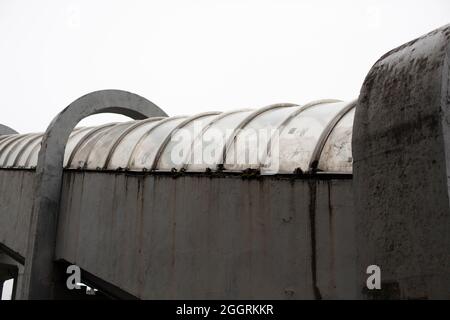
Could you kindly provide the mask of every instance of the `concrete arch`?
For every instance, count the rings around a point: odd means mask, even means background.
[[[11,128],[5,125],[0,124],[0,135],[15,134],[19,133],[18,132]]]
[[[57,221],[63,172],[63,165],[65,146],[72,131],[81,120],[91,115],[103,113],[115,113],[124,115],[137,120],[150,117],[167,116],[165,112],[154,104],[141,96],[129,92],[118,90],[103,90],[90,93],[81,97],[73,102],[56,116],[47,128],[43,138],[36,169],[36,177],[33,210],[26,256],[24,283],[20,297],[27,299],[48,299],[54,297],[53,270],[53,263],[55,248]]]
[[[347,104],[341,111],[336,114],[323,131],[320,137],[312,154],[309,165],[309,172],[316,172],[319,161],[325,145],[331,133],[336,126],[343,117],[351,110],[356,107],[356,100],[351,101],[347,103]]]

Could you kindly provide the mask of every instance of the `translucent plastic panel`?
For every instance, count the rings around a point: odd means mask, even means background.
[[[3,163],[3,166],[10,167],[14,167],[15,165],[18,161],[18,157],[22,155],[27,145],[40,138],[41,134],[31,134],[22,138],[15,143],[14,142],[14,147],[11,148],[10,151],[5,159]]]
[[[191,162],[188,160],[191,155],[191,149],[193,141],[200,135],[205,126],[209,124],[212,120],[217,118],[218,115],[205,115],[189,122],[176,130],[170,135],[170,140],[164,148],[161,153],[156,169],[163,171],[170,171],[172,168],[181,169],[186,162]]]
[[[318,166],[319,170],[327,172],[337,172],[352,173],[352,147],[351,147],[353,123],[355,111],[354,107],[340,120],[330,134],[325,144],[321,154]]]
[[[31,153],[34,152],[38,153],[40,148],[37,147],[40,146],[43,136],[43,134],[40,134],[39,136],[30,141],[27,145],[22,148],[20,157],[19,155],[15,164],[16,167],[20,167],[27,168],[27,159],[31,158]]]
[[[67,164],[69,158],[72,153],[73,150],[80,140],[82,139],[88,134],[94,130],[96,130],[96,127],[84,127],[80,128],[75,128],[73,132],[71,134],[66,145],[64,159],[64,167],[68,165]]]
[[[5,157],[6,155],[5,149],[7,149],[10,144],[16,139],[21,137],[22,136],[17,134],[14,134],[10,135],[4,135],[0,136],[0,138],[3,138],[0,141],[0,157]],[[2,167],[2,162],[0,162],[0,167]]]
[[[109,129],[107,133],[99,137],[93,146],[86,163],[86,168],[92,170],[104,168],[106,160],[111,151],[112,147],[117,140],[124,131],[134,124],[134,120],[133,122],[128,122],[121,124],[119,124]]]
[[[234,130],[241,122],[243,120],[254,111],[249,110],[223,114],[206,129],[203,134],[196,139],[193,144],[192,151],[193,156],[190,161],[186,166],[187,171],[204,171],[208,168],[212,169],[216,169],[218,163],[222,163],[222,157],[224,145]]]
[[[98,127],[90,132],[81,139],[78,145],[74,147],[74,148],[68,159],[67,164],[68,167],[74,169],[80,168],[84,168],[87,162],[89,155],[93,149],[98,139],[99,139],[103,136],[108,133],[110,129],[118,125],[117,123],[112,125]]]
[[[224,166],[225,170],[240,171],[250,168],[256,169],[260,167],[261,161],[267,160],[266,154],[271,135],[277,130],[282,122],[291,114],[300,108],[299,106],[290,106],[288,107],[280,107],[268,110],[258,115],[253,119],[239,131],[227,150],[226,155],[226,160]]]
[[[10,152],[15,150],[23,141],[23,140],[28,138],[31,134],[26,134],[24,135],[16,135],[6,140],[1,144],[0,149],[0,166],[2,167],[6,167],[6,161]]]
[[[16,134],[13,134],[9,135],[1,135],[0,138],[0,151],[2,150],[2,146],[9,140],[14,138],[18,136],[22,136],[23,135]]]
[[[34,144],[34,146],[30,152],[29,156],[26,159],[24,156],[25,162],[24,167],[29,168],[31,168],[36,167],[38,159],[38,156],[40,149],[42,139],[39,140],[41,141],[37,144]]]
[[[309,170],[309,165],[313,151],[324,129],[328,124],[347,103],[340,102],[338,103],[329,103],[321,104],[310,107],[288,121],[285,126],[281,131],[278,139],[273,139],[271,143],[279,145],[272,148],[279,152],[278,163],[279,173],[292,173],[297,167],[304,171]],[[276,155],[272,155],[272,159],[275,159]]]
[[[180,117],[178,118],[170,118],[156,126],[149,133],[144,135],[137,145],[130,159],[129,170],[135,170],[140,171],[144,169],[144,168],[149,169],[152,167],[156,154],[160,146],[167,136],[171,134],[172,130],[188,117]]]
[[[129,132],[117,145],[115,149],[112,153],[110,160],[108,164],[108,170],[114,170],[120,168],[126,168],[129,162],[131,154],[136,144],[143,135],[154,127],[158,125],[162,120],[154,119],[148,119],[143,120],[139,121],[136,121],[136,125],[139,124],[139,125]]]

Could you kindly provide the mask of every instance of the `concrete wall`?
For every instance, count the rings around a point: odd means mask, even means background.
[[[62,203],[58,229],[57,258],[66,260],[140,298],[153,299],[178,298],[182,299],[259,298],[292,299],[308,298],[355,298],[354,239],[351,180],[308,180],[268,177],[257,180],[244,180],[239,176],[217,177],[184,176],[176,178],[159,175],[129,175],[121,173],[65,172]]]

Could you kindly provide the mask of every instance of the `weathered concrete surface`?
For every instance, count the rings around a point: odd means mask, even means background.
[[[64,150],[70,134],[78,123],[84,118],[94,114],[103,113],[116,113],[125,115],[135,119],[143,119],[153,116],[166,116],[165,112],[148,100],[133,93],[117,90],[103,90],[90,93],[76,100],[58,114],[50,124],[43,138],[38,158],[33,198],[33,208],[27,245],[25,271],[22,292],[22,297],[29,299],[47,299],[52,297],[53,279],[53,262],[56,243],[56,230],[63,173]]]
[[[65,173],[58,229],[56,258],[74,263],[91,273],[135,296],[147,299],[169,299],[272,298],[277,299],[352,298],[356,296],[355,285],[352,192],[351,180],[306,180],[268,177],[258,180],[244,180],[240,177],[207,177],[188,175],[175,179],[170,176],[154,175],[135,175],[71,171]]]
[[[450,103],[449,88],[450,26],[446,26],[388,52],[372,67],[363,84],[356,111],[353,135],[354,179],[356,222],[358,251],[357,263],[359,293],[364,289],[366,276],[364,272],[368,265],[375,264],[381,266],[382,278],[386,283],[382,287],[384,298],[450,298],[450,209],[449,205],[450,147]]]

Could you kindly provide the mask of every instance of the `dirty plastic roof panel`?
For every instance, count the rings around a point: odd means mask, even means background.
[[[331,173],[352,173],[352,155],[351,144],[355,102],[344,102],[336,100],[320,100],[303,105],[285,104],[278,104],[255,110],[247,109],[225,112],[209,112],[192,116],[158,117],[141,120],[107,124],[95,127],[80,127],[75,129],[70,136],[65,150],[64,167],[70,169],[93,170],[165,171],[182,171],[191,172],[220,171],[241,172],[251,169],[258,170],[263,174],[286,174],[312,171]],[[43,133],[32,133],[30,134],[14,134],[0,136],[0,168],[35,169]]]

